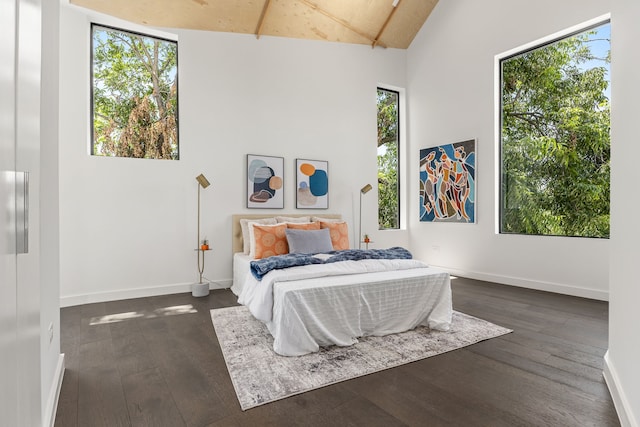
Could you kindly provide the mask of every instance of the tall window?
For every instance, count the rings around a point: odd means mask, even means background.
[[[92,138],[91,151],[92,155],[162,159],[178,159],[178,99],[177,76],[177,42],[92,24]]]
[[[506,58],[501,59],[501,146],[500,233],[609,238],[610,182],[610,103],[609,73],[610,55],[610,24],[606,23]]]
[[[399,164],[399,92],[378,88],[377,93],[377,120],[378,136],[377,140],[378,160],[378,215],[379,229],[400,229],[400,205]]]

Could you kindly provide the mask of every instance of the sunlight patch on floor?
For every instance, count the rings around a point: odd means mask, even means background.
[[[90,325],[97,325],[115,323],[121,322],[138,318],[154,318],[166,316],[172,316],[177,315],[197,313],[197,311],[190,303],[185,305],[180,305],[160,308],[150,311],[145,310],[141,311],[128,312],[112,314],[91,318]]]

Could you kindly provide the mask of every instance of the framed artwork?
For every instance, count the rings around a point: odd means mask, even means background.
[[[278,157],[266,156],[247,154],[247,208],[269,208],[280,209],[284,208],[283,180],[284,164],[284,157]]]
[[[420,150],[420,221],[429,222],[475,223],[476,211],[476,139],[438,146]]]
[[[296,159],[296,209],[328,209],[328,161]]]

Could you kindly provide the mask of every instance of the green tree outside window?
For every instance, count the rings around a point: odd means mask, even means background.
[[[609,23],[538,48],[501,60],[501,196],[500,233],[609,238],[610,181],[610,128],[609,79],[608,74],[610,59]]]
[[[92,30],[92,155],[160,159],[178,159],[178,98],[177,75],[177,42],[156,38],[93,24]]]
[[[377,93],[377,104],[378,110],[377,117],[378,139],[377,143],[378,151],[378,215],[379,229],[400,229],[399,189],[399,176],[398,172],[399,166],[398,158],[399,152],[399,92],[378,88]]]

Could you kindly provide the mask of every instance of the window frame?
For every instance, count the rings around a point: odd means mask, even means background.
[[[395,93],[397,97],[397,171],[397,227],[389,228],[380,228],[380,216],[379,211],[380,197],[379,190],[377,197],[378,211],[377,209],[378,231],[391,231],[404,229],[405,220],[404,215],[406,209],[404,197],[402,197],[402,189],[406,187],[403,172],[405,169],[404,152],[405,145],[404,141],[405,127],[403,109],[404,111],[405,91],[403,88],[382,84],[378,84],[376,90],[376,96],[378,91],[382,91]],[[379,170],[378,165],[378,156],[376,150],[376,184]],[[378,104],[376,101],[376,117],[378,112]]]
[[[548,234],[531,234],[502,232],[503,200],[503,146],[502,142],[503,116],[502,87],[502,65],[504,61],[574,36],[606,24],[611,24],[611,15],[608,13],[597,17],[519,46],[494,56],[494,100],[495,112],[494,116],[495,154],[495,185],[494,194],[496,194],[494,211],[495,215],[494,233],[498,235],[514,236],[532,236],[578,238],[594,238],[598,239],[602,237],[556,235]]]
[[[177,36],[145,28],[135,29],[98,22],[100,20],[94,19],[89,20],[89,151],[89,155],[93,157],[138,159],[161,160],[180,160],[180,121],[179,106],[180,102],[179,77],[179,45]],[[95,148],[94,139],[95,135],[94,122],[94,51],[94,27],[121,32],[174,44],[176,49],[175,67],[176,73],[175,79],[176,91],[176,109],[175,113],[176,129],[176,157],[171,159],[150,158],[142,157],[142,158],[127,156],[114,156],[94,153]]]

